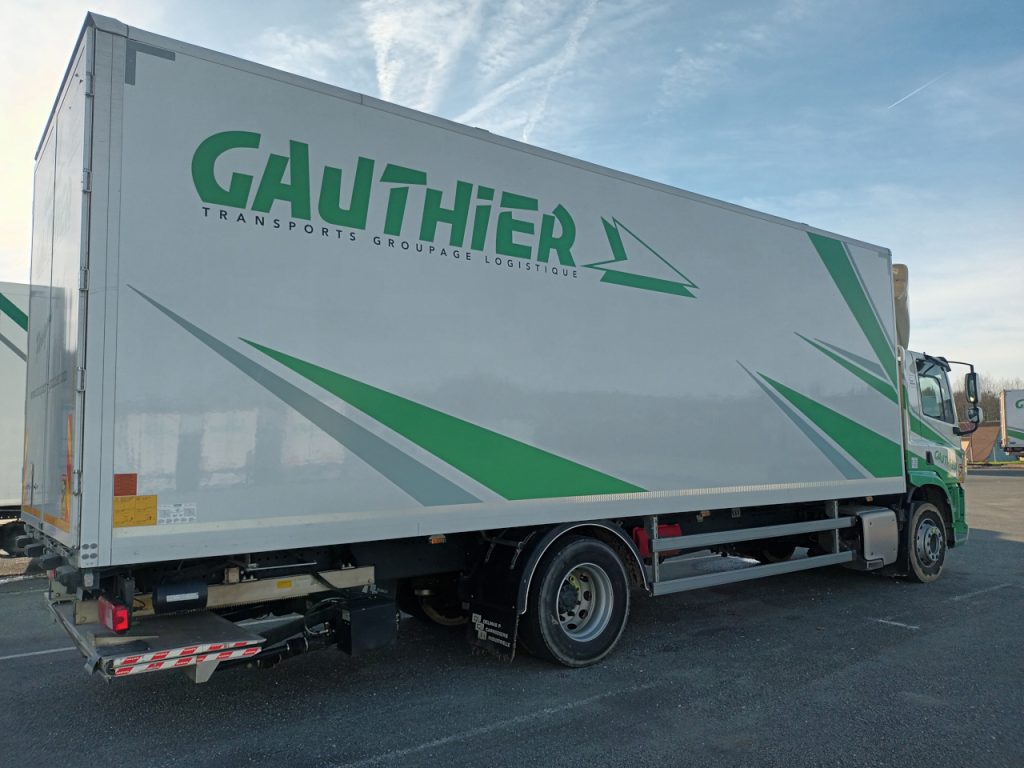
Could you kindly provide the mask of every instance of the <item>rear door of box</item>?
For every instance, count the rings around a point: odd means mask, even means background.
[[[90,187],[89,170],[91,133],[90,74],[92,36],[88,30],[80,38],[38,152],[34,177],[29,328],[24,480],[22,507],[24,520],[74,551],[78,548],[81,517],[80,475],[84,376],[84,341],[80,335],[86,303],[82,300]]]

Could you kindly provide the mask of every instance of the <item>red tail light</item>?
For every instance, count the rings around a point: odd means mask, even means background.
[[[114,632],[121,633],[127,631],[129,627],[129,613],[127,607],[119,603],[114,602],[105,597],[100,597],[98,601],[98,612],[101,623],[102,623]]]

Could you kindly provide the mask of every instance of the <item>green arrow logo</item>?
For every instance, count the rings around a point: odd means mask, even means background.
[[[613,258],[581,266],[603,271],[602,282],[691,298],[695,298],[693,291],[699,287],[677,269],[638,236],[615,218],[610,222],[602,217],[602,221]],[[624,232],[628,238],[635,258],[629,258],[623,236]],[[653,274],[661,272],[661,277]]]

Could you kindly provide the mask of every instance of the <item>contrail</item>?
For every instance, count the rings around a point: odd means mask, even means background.
[[[544,85],[541,96],[528,118],[522,132],[522,141],[528,142],[532,132],[544,116],[554,84],[561,76],[567,65],[571,63],[576,56],[580,46],[580,39],[585,31],[594,13],[598,0],[590,0],[586,8],[577,18],[569,32],[568,39],[560,55],[555,61],[553,70]]]
[[[888,106],[887,109],[891,109],[905,101],[928,87],[941,78],[944,75],[940,74],[940,75],[931,80]]]

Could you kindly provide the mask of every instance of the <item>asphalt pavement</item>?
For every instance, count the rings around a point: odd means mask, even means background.
[[[900,766],[904,768],[1020,768],[1024,760],[1024,473],[971,474],[967,486],[971,532],[969,544],[949,553],[944,577],[929,586],[837,567],[654,599],[635,591],[630,624],[616,652],[599,666],[569,671],[524,655],[509,663],[471,654],[461,634],[404,620],[397,647],[356,658],[328,650],[293,659],[267,671],[236,669],[218,671],[208,683],[196,686],[179,673],[156,673],[105,683],[83,671],[80,657],[43,609],[39,579],[0,582],[0,765],[10,767],[94,764],[142,766],[319,766],[333,768],[364,766],[730,766]]]

